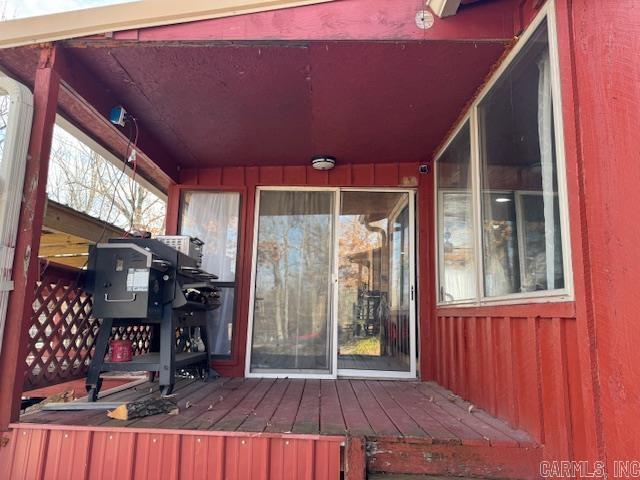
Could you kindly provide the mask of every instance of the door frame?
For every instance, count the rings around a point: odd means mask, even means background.
[[[412,379],[416,379],[417,375],[416,337],[417,307],[416,272],[416,231],[415,205],[416,193],[415,189],[405,188],[338,188],[337,195],[339,199],[341,192],[361,191],[387,193],[406,193],[408,197],[409,217],[409,273],[410,283],[409,324],[410,370],[405,372],[401,371],[346,369],[338,369],[338,350],[337,346],[338,338],[338,295],[334,294],[334,308],[332,312],[332,320],[334,324],[334,338],[335,346],[333,359],[337,377],[348,378]],[[337,292],[339,285],[338,270],[338,251],[337,226],[340,214],[337,209],[336,220],[334,249],[336,253],[334,257],[335,288]],[[341,207],[338,202],[337,208]]]
[[[252,242],[250,288],[245,357],[245,378],[290,378],[313,379],[360,378],[400,379],[417,379],[417,358],[416,354],[417,314],[416,263],[416,223],[415,210],[416,188],[337,187],[293,186],[257,186],[255,195],[253,235]],[[332,243],[332,269],[328,286],[330,302],[329,327],[332,336],[330,340],[331,350],[331,367],[328,373],[272,372],[251,372],[252,343],[255,303],[260,203],[261,191],[303,191],[334,192],[334,201]],[[406,372],[373,370],[338,369],[338,289],[339,285],[338,268],[339,264],[338,247],[338,233],[342,192],[352,192],[354,191],[400,193],[408,193],[409,215],[409,224],[410,312],[409,328],[410,342],[410,370]]]

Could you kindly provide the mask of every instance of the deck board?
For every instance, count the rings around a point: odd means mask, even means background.
[[[336,385],[342,411],[346,425],[348,431],[355,435],[373,435],[374,431],[369,422],[358,401],[350,381],[346,380],[337,380]]]
[[[265,431],[270,432],[291,432],[304,390],[304,380],[290,380],[289,385],[283,396],[280,404],[274,413]]]
[[[278,379],[264,396],[259,403],[241,425],[238,430],[248,432],[263,432],[267,427],[278,406],[281,402],[283,396],[289,384],[286,379]]]
[[[210,382],[182,379],[176,384],[175,396],[180,412],[176,415],[158,415],[126,422],[109,419],[103,411],[43,412],[22,416],[21,422],[32,423],[109,427],[280,433],[364,436],[370,438],[405,438],[409,441],[419,440],[423,443],[486,447],[497,446],[532,446],[536,445],[529,435],[478,409],[469,410],[470,404],[436,384],[411,381],[268,379],[221,378]],[[158,385],[148,383],[106,396],[101,401],[132,401],[159,396]]]
[[[401,434],[392,421],[387,415],[369,389],[366,382],[362,380],[352,380],[351,384],[356,396],[369,423],[377,435],[398,436]]]
[[[332,380],[321,380],[320,405],[320,431],[329,435],[343,435],[347,430],[336,386],[336,382]]]
[[[425,394],[431,395],[434,403],[450,416],[449,422],[458,421],[472,429],[488,440],[492,445],[499,446],[518,446],[518,442],[501,431],[477,418],[477,416],[467,411],[455,404],[451,395],[440,389],[434,389],[429,385],[425,383],[418,386]]]
[[[311,434],[319,431],[320,411],[320,380],[314,379],[305,380],[305,386],[298,410],[295,418],[292,433]]]
[[[427,433],[418,426],[418,425],[388,393],[379,381],[372,381],[367,383],[369,388],[380,404],[383,409],[392,420],[403,437],[430,437]]]
[[[252,413],[263,398],[268,392],[275,382],[274,379],[265,378],[260,380],[259,384],[234,407],[223,417],[216,422],[210,429],[221,431],[236,431],[240,426]]]
[[[438,443],[457,443],[471,445],[485,445],[489,442],[479,434],[460,422],[442,422],[439,420],[447,418],[446,413],[442,412],[439,406],[434,404],[424,395],[415,388],[415,383],[399,385],[395,382],[382,382],[387,391],[417,424]]]

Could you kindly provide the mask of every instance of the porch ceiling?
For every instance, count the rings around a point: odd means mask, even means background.
[[[144,130],[153,134],[163,150],[181,166],[186,168],[231,165],[278,165],[307,164],[313,154],[332,154],[345,163],[385,162],[417,162],[429,160],[434,150],[506,47],[504,42],[435,41],[415,42],[301,42],[180,43],[119,43],[115,46],[83,44],[72,41],[66,45],[70,66],[78,62],[95,75],[137,118]]]

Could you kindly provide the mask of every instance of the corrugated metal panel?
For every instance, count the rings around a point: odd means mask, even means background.
[[[54,430],[49,432],[46,459],[44,466],[44,479],[72,478],[85,479],[88,471],[88,458],[91,446],[91,432],[85,431],[74,431]],[[69,459],[70,454],[74,457]]]
[[[8,471],[10,480],[29,480],[37,478],[67,480],[71,478],[112,479],[124,480],[128,479],[233,480],[266,480],[273,479],[312,480],[336,479],[340,477],[340,452],[345,438],[339,437],[304,435],[258,434],[231,432],[208,432],[102,428],[92,430],[87,427],[64,427],[52,425],[20,425],[10,433],[9,443],[0,454],[0,472]]]
[[[32,479],[41,478],[43,466],[46,458],[49,432],[46,430],[19,429],[14,431],[10,443],[11,453],[10,457],[11,465],[7,466],[0,465],[0,471],[9,471],[9,479]]]
[[[109,478],[121,480],[131,478],[134,464],[136,440],[136,434],[127,430],[122,430],[121,432],[105,431],[96,431],[92,433],[91,438],[92,438],[91,447],[88,458],[89,470],[89,478],[96,479]],[[67,452],[70,458],[68,460],[72,461],[74,456],[73,452]]]

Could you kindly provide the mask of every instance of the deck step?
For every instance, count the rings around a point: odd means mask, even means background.
[[[419,477],[388,477],[397,480],[428,478],[432,480],[444,477],[467,477],[493,479],[534,479],[539,477],[538,472],[542,450],[535,444],[523,446],[494,446],[439,444],[433,444],[423,439],[373,438],[366,441],[367,470],[370,475],[380,474],[395,475],[407,474],[420,475]]]
[[[367,476],[367,480],[483,480],[478,478],[470,477],[456,477],[433,475],[405,474],[383,474],[370,474]]]

